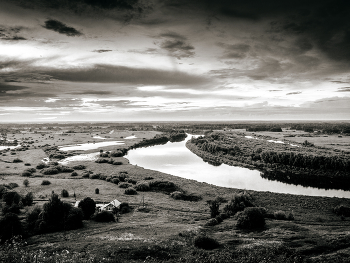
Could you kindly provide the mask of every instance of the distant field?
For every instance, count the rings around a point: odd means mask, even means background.
[[[285,140],[293,142],[302,143],[306,140],[316,145],[317,146],[335,149],[342,151],[350,152],[350,136],[343,136],[339,137],[339,135],[319,135],[306,133],[302,131],[290,130],[283,130],[283,132],[243,132],[247,135],[255,135],[253,134],[259,135],[268,136],[276,138],[280,140]],[[296,137],[288,137],[291,135]]]

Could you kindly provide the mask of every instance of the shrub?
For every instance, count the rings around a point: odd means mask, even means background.
[[[199,235],[194,238],[194,242],[193,242],[196,247],[208,250],[211,250],[216,248],[220,246],[218,242],[214,239],[210,237],[203,235]]]
[[[23,165],[27,166],[31,166],[31,164],[30,163],[26,163]]]
[[[118,150],[116,151],[112,151],[110,154],[111,157],[122,157],[123,156],[123,152],[122,152]]]
[[[112,183],[117,184],[120,182],[118,178],[112,178],[111,181]]]
[[[102,211],[102,212],[95,214],[92,218],[94,221],[99,222],[115,222],[115,220],[114,216],[111,212],[107,211]]]
[[[40,207],[36,206],[34,209],[29,212],[26,217],[26,221],[28,225],[28,229],[34,231],[35,224],[39,217],[42,211]]]
[[[29,185],[29,181],[30,180],[26,179],[23,181],[23,185],[26,187],[30,186]]]
[[[31,173],[35,173],[36,171],[36,169],[34,168],[29,168],[24,171],[27,171]]]
[[[71,176],[78,176],[78,173],[74,171],[74,172],[71,173]]]
[[[107,176],[102,174],[99,174],[99,179],[102,180],[106,180]]]
[[[20,206],[17,204],[11,204],[13,205],[8,206],[10,205],[5,205],[2,209],[2,213],[5,214],[10,213],[19,214],[20,212]]]
[[[84,219],[90,219],[90,217],[94,214],[96,209],[96,205],[95,201],[91,198],[89,197],[87,197],[85,198],[79,202],[78,207],[81,208],[84,216]]]
[[[210,211],[211,218],[215,218],[220,213],[219,211],[220,203],[218,201],[214,200],[208,200],[207,203],[209,207]]]
[[[100,153],[100,157],[109,157],[108,154],[109,153]]]
[[[95,190],[95,194],[99,194],[99,189],[97,187]]]
[[[6,213],[0,220],[0,238],[1,242],[8,240],[14,236],[23,234],[21,223],[17,215],[13,213]]]
[[[119,208],[119,212],[122,214],[128,213],[132,211],[132,207],[130,207],[128,203],[124,202],[120,204]]]
[[[132,187],[130,188],[125,189],[124,193],[127,195],[137,195],[137,191],[133,188]]]
[[[230,215],[235,215],[237,212],[242,211],[247,207],[254,207],[254,205],[252,202],[252,198],[249,194],[245,192],[242,192],[238,194],[235,194],[229,203],[224,207],[224,211]]]
[[[100,174],[98,173],[96,174],[90,174],[89,177],[91,179],[100,179]]]
[[[70,230],[81,228],[83,225],[83,221],[82,223],[83,217],[83,213],[81,209],[80,208],[72,207],[71,208],[69,211],[68,215],[65,219],[65,229]]]
[[[170,192],[177,191],[176,186],[173,182],[165,181],[151,181],[149,184],[152,190]]]
[[[13,189],[19,186],[17,183],[14,183],[12,182],[8,184],[8,187],[11,189]]]
[[[108,159],[103,158],[99,158],[94,162],[99,163],[108,163]]]
[[[61,196],[64,197],[69,197],[69,194],[67,190],[65,189],[64,188],[61,192]]]
[[[43,180],[41,184],[42,185],[50,185],[51,183],[51,182],[47,180]]]
[[[82,174],[83,179],[84,178],[89,178],[90,174],[91,173],[85,172]]]
[[[37,169],[41,169],[46,168],[46,164],[42,163],[39,163],[36,167]]]
[[[18,163],[23,162],[21,159],[17,158],[16,157],[13,161],[13,163]]]
[[[127,188],[132,187],[132,184],[124,182],[125,183],[121,183],[117,186],[119,186],[119,188]]]
[[[333,211],[334,213],[339,216],[343,216],[347,217],[350,216],[350,207],[343,205],[339,205],[335,207],[334,206]]]
[[[146,182],[140,182],[136,184],[135,189],[138,191],[149,191],[150,189],[150,187],[148,183]]]
[[[72,169],[78,170],[82,170],[86,168],[86,166],[84,165],[77,165],[72,167],[74,168]]]
[[[28,192],[22,199],[23,206],[31,206],[33,203],[34,196],[32,192]]]
[[[115,161],[114,160],[113,165],[122,165],[123,163],[119,161]]]
[[[279,210],[279,211],[274,212],[274,218],[278,220],[286,220],[287,218],[286,213],[283,211]]]
[[[294,216],[295,215],[291,212],[290,212],[287,217],[288,218],[286,219],[291,221],[295,219]]]
[[[219,223],[216,218],[212,218],[210,219],[206,222],[205,226],[213,226],[219,224]]]
[[[193,193],[189,194],[184,193],[179,191],[176,191],[170,194],[170,195],[173,199],[177,200],[192,201],[198,201],[202,199],[202,197],[194,194]]]
[[[59,172],[63,173],[67,173],[75,171],[74,170],[74,169],[69,167],[63,166],[59,166],[55,167],[57,168]]]
[[[151,180],[155,178],[152,177],[145,177],[144,180]]]
[[[25,170],[25,171],[22,172],[21,176],[25,177],[29,177],[32,176],[32,172],[31,174],[30,172]]]
[[[125,182],[125,181],[128,176],[126,173],[121,172],[118,176],[118,178],[121,182]]]
[[[127,181],[126,182],[133,184],[136,184],[137,182],[135,179],[129,178],[125,180]]]
[[[57,174],[59,173],[58,169],[54,168],[55,167],[51,167],[49,168],[43,169],[41,172],[46,175],[52,175]]]
[[[256,207],[247,207],[241,212],[237,215],[237,221],[236,226],[240,228],[249,229],[258,228],[262,228],[265,224],[265,219],[261,209],[260,209]]]
[[[13,191],[9,192],[4,193],[2,197],[4,202],[5,202],[7,206],[9,206],[13,204],[17,204],[18,205],[21,200],[21,196],[16,192]]]

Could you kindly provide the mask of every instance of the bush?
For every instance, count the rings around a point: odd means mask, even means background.
[[[34,196],[32,192],[28,192],[22,199],[22,202],[23,206],[31,206],[33,204]]]
[[[132,184],[124,182],[123,182],[118,185],[120,189],[121,188],[127,188],[132,187]]]
[[[82,175],[83,178],[89,178],[90,174],[89,172],[84,172]]]
[[[64,197],[69,197],[69,194],[67,190],[65,189],[64,188],[61,192],[61,196]]]
[[[150,187],[148,183],[146,182],[140,182],[136,184],[135,189],[138,191],[149,191],[150,189]]]
[[[261,209],[256,207],[247,207],[241,212],[237,215],[237,221],[236,225],[237,227],[247,229],[260,228],[264,227],[265,223],[265,219]]]
[[[155,178],[152,177],[145,177],[144,180],[151,180]]]
[[[165,181],[151,181],[149,184],[151,188],[151,190],[159,191],[172,192],[178,190],[175,188],[177,188],[175,184],[173,182]]]
[[[17,183],[14,183],[12,182],[8,184],[8,187],[11,189],[13,189],[19,186]]]
[[[194,238],[194,242],[193,242],[196,247],[208,250],[211,250],[216,248],[220,246],[220,244],[214,239],[210,237],[203,235],[199,235]]]
[[[343,216],[347,217],[350,216],[350,207],[343,205],[339,205],[335,207],[334,206],[333,211],[334,213],[339,216]]]
[[[39,215],[40,215],[42,211],[40,207],[36,206],[27,214],[26,218],[27,226],[28,230],[36,232],[34,229],[36,221],[39,219]]]
[[[188,194],[178,191],[176,191],[170,194],[170,195],[173,199],[177,200],[192,201],[198,201],[202,199],[202,197],[194,194],[192,193],[193,194]]]
[[[4,202],[5,202],[7,206],[9,206],[13,204],[17,204],[18,205],[21,200],[21,196],[16,192],[13,191],[9,192],[4,193],[2,197]]]
[[[23,185],[26,187],[30,186],[29,185],[29,181],[30,180],[26,179],[23,181]]]
[[[108,163],[108,159],[103,158],[99,158],[94,162],[99,163]]]
[[[125,181],[128,176],[126,173],[121,172],[118,176],[118,178],[121,182],[125,182]]]
[[[2,213],[5,214],[10,213],[19,214],[20,212],[20,206],[17,204],[11,204],[13,205],[8,206],[10,205],[5,205],[2,209]]]
[[[86,166],[84,165],[77,165],[72,167],[74,168],[72,169],[77,170],[82,170],[86,168]]]
[[[13,163],[18,163],[23,162],[21,159],[17,158],[16,157],[13,161]]]
[[[99,189],[97,187],[95,190],[95,194],[99,194]]]
[[[114,215],[110,212],[106,211],[102,211],[102,212],[95,214],[92,218],[94,221],[99,222],[115,222],[115,220]]]
[[[89,178],[92,179],[100,179],[100,174],[98,173],[96,174],[89,174]]]
[[[83,217],[83,213],[81,209],[80,208],[72,207],[71,208],[69,211],[68,215],[65,220],[65,229],[70,230],[81,228],[83,225],[83,221],[82,223]]]
[[[124,155],[122,151],[116,150],[118,151],[112,151],[110,154],[111,157],[122,157]]]
[[[242,211],[247,207],[254,207],[254,205],[252,202],[252,198],[248,193],[244,192],[241,193],[233,195],[235,196],[231,199],[231,200],[224,208],[224,212],[225,212],[230,215],[235,215],[237,212]]]
[[[214,200],[208,200],[207,203],[209,207],[210,211],[211,218],[215,218],[220,213],[219,211],[220,203],[218,201]]]
[[[24,171],[27,171],[31,173],[35,173],[36,171],[36,169],[34,168],[29,168]]]
[[[23,165],[27,166],[31,166],[31,164],[30,163],[26,163]]]
[[[133,188],[132,187],[130,188],[125,189],[124,193],[127,195],[137,195],[137,191]]]
[[[58,166],[55,168],[59,170],[58,171],[62,173],[66,173],[73,172],[74,170],[74,169],[69,167],[63,166]]]
[[[112,183],[117,184],[120,182],[118,178],[112,178],[111,181]]]
[[[43,180],[41,184],[42,185],[50,185],[51,183],[51,182],[47,180]]]
[[[94,214],[96,209],[96,205],[95,201],[91,198],[89,197],[87,197],[85,198],[79,202],[78,207],[81,208],[83,213],[84,219],[90,219],[90,217]]]
[[[21,176],[25,177],[29,177],[32,176],[32,172],[31,174],[30,172],[25,170],[25,171],[22,172]]]
[[[113,165],[122,165],[123,163],[119,161],[115,161],[114,160]]]
[[[36,167],[36,169],[41,169],[46,168],[46,164],[44,163],[39,163]]]
[[[49,168],[44,169],[40,172],[43,173],[45,175],[51,175],[58,174],[59,172],[59,170],[58,169],[54,167],[51,167]]]
[[[119,212],[122,214],[128,213],[132,211],[132,207],[130,207],[128,203],[124,202],[120,204],[119,208]]]
[[[205,226],[214,226],[218,224],[219,224],[219,223],[216,218],[212,218],[210,219],[206,222]]]
[[[127,181],[126,182],[133,184],[136,184],[137,182],[135,179],[129,178],[125,180]]]
[[[8,240],[14,236],[23,234],[21,223],[17,215],[13,213],[6,213],[0,220],[0,238],[1,242]]]
[[[74,171],[74,172],[71,173],[71,176],[78,176],[78,173]]]
[[[286,213],[283,211],[279,210],[279,211],[274,212],[274,218],[278,220],[286,220],[287,218]]]

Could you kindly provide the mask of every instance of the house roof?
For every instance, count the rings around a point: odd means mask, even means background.
[[[120,202],[116,199],[114,200],[109,203],[102,206],[101,209],[102,209],[109,206],[110,205],[114,205],[112,206],[119,207],[121,203],[122,202]]]

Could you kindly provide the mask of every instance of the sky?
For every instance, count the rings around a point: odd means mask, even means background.
[[[271,0],[92,0],[1,0],[0,5],[0,122],[123,121],[204,121],[257,120],[350,120],[350,2],[346,0],[295,0],[291,1]]]

